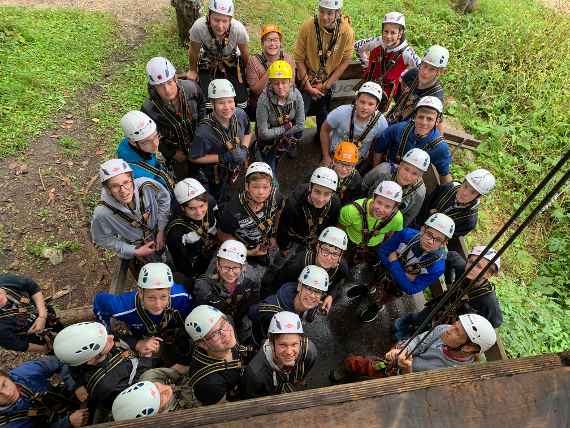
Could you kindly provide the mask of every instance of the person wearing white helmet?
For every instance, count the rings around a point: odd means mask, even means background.
[[[339,106],[328,114],[320,132],[321,152],[323,165],[330,165],[334,153],[340,142],[347,141],[354,143],[358,149],[358,156],[361,161],[359,170],[367,169],[364,164],[368,161],[369,152],[373,141],[384,130],[388,127],[388,123],[379,108],[384,98],[382,87],[376,82],[365,82],[358,90],[353,104]]]
[[[326,270],[329,276],[329,287],[327,293],[320,307],[315,307],[314,310],[321,310],[327,314],[330,310],[339,290],[339,284],[349,276],[349,267],[344,255],[348,247],[348,238],[346,232],[334,226],[329,226],[321,232],[316,243],[305,251],[297,251],[281,268],[267,270],[262,280],[261,299],[265,298],[270,295],[275,294],[282,285],[291,282],[295,282],[306,265],[316,265]]]
[[[203,274],[206,270],[219,244],[217,236],[219,225],[219,210],[215,199],[210,195],[199,181],[193,178],[186,178],[175,185],[174,194],[181,209],[177,214],[168,224],[165,230],[166,236],[166,244],[174,262],[175,271],[185,276],[184,282]]]
[[[174,183],[173,178],[163,163],[159,161],[156,154],[158,150],[160,137],[157,131],[155,122],[146,114],[140,111],[130,111],[124,115],[121,121],[121,126],[124,134],[124,138],[117,147],[117,157],[126,161],[132,169],[134,178],[145,177],[151,178],[161,184],[171,192],[173,191]]]
[[[420,64],[420,60],[405,38],[405,16],[398,12],[389,12],[382,19],[382,35],[356,41],[354,47],[363,67],[363,78],[359,84],[370,81],[381,84],[386,97],[381,107],[382,112],[386,110],[397,92],[401,75],[407,70],[416,68]]]
[[[268,67],[267,76],[268,83],[260,95],[255,114],[259,151],[263,160],[269,164],[277,176],[277,167],[281,157],[285,152],[291,158],[296,156],[297,145],[302,138],[305,120],[304,103],[301,93],[295,86],[294,73],[294,67],[285,60],[276,60]]]
[[[455,222],[455,229],[454,238],[464,236],[476,228],[478,220],[478,212],[480,207],[481,197],[490,193],[495,187],[496,181],[492,173],[485,169],[476,169],[466,175],[462,183],[458,182],[445,183],[437,187],[429,196],[426,200],[419,215],[416,220],[417,225],[422,223],[427,217],[435,212],[440,212],[445,214],[452,218]]]
[[[460,316],[458,320],[451,324],[442,324],[435,327],[431,333],[423,332],[414,337],[407,346],[405,340],[400,341],[390,350],[385,354],[383,360],[396,366],[398,374],[406,374],[436,369],[469,365],[479,361],[479,353],[488,351],[496,342],[496,333],[492,325],[484,318],[476,314],[471,313]],[[333,381],[340,381],[351,375],[362,375],[373,377],[377,371],[386,369],[376,369],[375,364],[380,358],[376,357],[352,356],[346,359],[341,370],[335,370]],[[423,342],[415,349],[420,341]],[[414,350],[414,355],[409,354]]]
[[[443,104],[444,100],[444,92],[443,87],[439,79],[446,71],[449,59],[449,51],[444,47],[437,45],[432,45],[426,52],[419,67],[406,70],[402,75],[399,87],[395,95],[395,103],[386,116],[390,124],[401,122],[410,118],[415,109],[416,104],[421,97],[430,96],[437,97]]]
[[[332,169],[325,167],[318,167],[313,172],[308,184],[300,184],[287,199],[279,223],[277,234],[277,243],[282,254],[286,255],[299,249],[304,249],[312,244],[325,228],[336,224],[341,205],[339,197],[336,192],[338,185],[338,176]]]
[[[299,275],[297,281],[284,284],[278,289],[277,293],[266,298],[262,302],[251,307],[248,314],[253,324],[252,329],[254,342],[260,347],[267,336],[270,323],[274,314],[283,311],[293,312],[301,317],[304,321],[309,322],[313,321],[315,313],[312,311],[321,305],[328,292],[330,282],[328,273],[324,268],[314,265],[306,265]]]
[[[273,185],[274,179],[272,168],[265,162],[252,162],[245,172],[245,183],[244,190],[234,195],[227,204],[221,218],[219,235],[221,240],[235,239],[244,243],[247,248],[248,262],[260,271],[269,266],[272,250],[276,249],[276,235],[280,217],[284,204],[284,199],[280,191]]]
[[[208,97],[211,101],[213,110],[209,115],[202,120],[196,131],[195,142],[191,148],[191,161],[199,171],[200,180],[208,184],[208,190],[222,206],[229,199],[231,186],[236,187],[237,180],[244,172],[251,140],[251,131],[249,119],[243,109],[236,106],[235,98],[236,94],[234,86],[228,79],[216,79],[211,81],[208,87]]]
[[[333,88],[351,62],[353,50],[354,34],[349,17],[342,14],[341,9],[343,4],[343,0],[319,0],[318,7],[318,14],[304,21],[299,30],[293,53],[297,70],[297,80],[301,83],[297,86],[303,95],[305,114],[312,110],[316,116],[317,130],[314,141],[318,142],[321,127],[330,110]]]
[[[495,287],[489,280],[498,274],[500,267],[500,257],[496,259],[479,280],[475,284],[475,280],[482,270],[487,268],[497,253],[493,248],[485,251],[487,247],[480,245],[474,247],[469,254],[467,261],[458,253],[454,251],[449,251],[446,262],[446,271],[445,276],[448,287],[463,275],[466,270],[473,266],[465,278],[457,292],[450,298],[449,303],[453,302],[458,298],[459,294],[463,295],[461,302],[450,315],[456,317],[461,314],[474,313],[482,316],[488,320],[494,328],[498,328],[503,322],[502,311],[495,292]],[[442,295],[431,299],[421,312],[405,314],[394,322],[394,335],[397,341],[411,336],[416,329],[429,314],[433,308],[448,291]],[[483,257],[475,264],[478,256],[484,253]],[[448,310],[448,305],[444,305],[441,311]],[[467,293],[463,291],[468,287]]]
[[[296,313],[284,311],[275,314],[271,320],[268,330],[269,337],[263,344],[261,348],[246,368],[242,381],[242,395],[245,399],[292,392],[305,385],[305,379],[317,361],[318,355],[316,346],[304,333],[301,320]]]
[[[123,322],[127,330],[117,336],[142,356],[156,358],[163,366],[170,366],[176,362],[176,339],[183,327],[183,321],[195,304],[183,285],[174,283],[173,275],[169,266],[163,263],[148,263],[142,267],[138,279],[138,289],[117,295],[104,292],[96,293],[93,304],[93,311],[98,320],[110,329],[112,320]]]
[[[0,277],[0,346],[5,349],[20,352],[47,354],[51,349],[54,332],[60,331],[63,327],[53,307],[47,304],[40,286],[31,278],[11,273],[2,273]]]
[[[359,160],[359,151],[357,145],[349,141],[341,141],[335,148],[333,159],[330,168],[337,173],[339,180],[337,188],[337,193],[342,204],[348,203],[360,197],[361,195],[362,177],[357,167]]]
[[[81,396],[84,402],[88,397],[91,408],[95,408],[94,423],[104,422],[111,409],[113,401],[118,394],[138,380],[142,373],[152,367],[152,359],[141,356],[130,350],[127,344],[121,341],[115,341],[114,335],[109,335],[104,325],[97,322],[84,322],[65,327],[56,337],[53,344],[55,356],[61,361],[69,366],[70,373],[76,383],[84,392],[80,395],[76,390],[76,395]]]
[[[192,386],[196,399],[203,405],[211,405],[226,401],[233,401],[239,398],[240,394],[239,390],[243,367],[251,357],[251,350],[238,344],[233,326],[226,316],[219,310],[207,305],[200,305],[194,309],[186,319],[185,324],[186,331],[196,346],[188,360],[188,383]]]
[[[209,0],[208,16],[198,18],[192,26],[189,33],[190,43],[188,52],[189,60],[189,70],[186,76],[191,80],[197,80],[204,94],[208,92],[209,83],[213,80],[219,78],[229,79],[236,90],[236,104],[241,108],[246,108],[248,95],[244,71],[249,61],[249,38],[246,28],[241,22],[234,18],[235,6],[233,0]]]
[[[373,191],[380,182],[386,180],[393,180],[401,186],[403,191],[402,200],[400,204],[399,209],[404,218],[404,227],[407,227],[413,223],[420,211],[426,195],[426,187],[422,177],[428,171],[430,163],[430,158],[428,153],[418,148],[413,148],[404,155],[399,165],[388,162],[381,163],[368,172],[363,179],[362,184],[362,192],[366,195],[371,195]]]
[[[103,163],[100,168],[100,178],[102,185],[101,200],[95,208],[91,222],[91,236],[95,244],[116,253],[120,258],[133,260],[130,267],[134,276],[138,278],[138,271],[143,263],[159,259],[165,244],[165,235],[164,231],[170,215],[171,196],[167,189],[152,179],[145,177],[133,179],[131,167],[122,159],[112,159]]]
[[[89,408],[78,410],[77,402],[72,398],[76,384],[70,376],[66,366],[54,356],[48,356],[37,360],[25,362],[10,370],[0,369],[0,426],[14,428],[40,427],[67,428],[71,427],[75,428],[86,426],[89,420]],[[55,374],[65,383],[58,382],[58,386],[54,386],[52,378]]]
[[[379,183],[374,191],[372,198],[362,198],[344,206],[340,211],[339,224],[346,230],[349,240],[349,261],[354,265],[365,262],[371,262],[375,257],[375,250],[384,239],[386,234],[403,230],[403,217],[399,209],[402,198],[402,188],[395,182],[387,180]]]
[[[415,108],[413,117],[409,120],[393,124],[386,129],[374,143],[374,167],[383,161],[399,164],[405,153],[414,148],[420,148],[429,154],[431,162],[438,172],[441,184],[451,182],[450,168],[452,160],[449,147],[438,127],[443,117],[443,103],[435,96],[425,96],[418,101]]]
[[[162,57],[152,57],[146,65],[146,71],[148,83],[148,97],[143,103],[141,110],[154,120],[160,139],[158,149],[168,164],[172,167],[177,180],[182,180],[190,175],[189,155],[195,132],[200,120],[206,116],[206,100],[202,91],[195,81],[183,79],[177,79],[175,66],[166,58]]]
[[[117,396],[113,402],[112,407],[112,415],[115,422],[152,416],[170,411],[177,410],[183,408],[176,405],[176,398],[174,394],[173,386],[164,384],[159,382],[142,381],[128,387]]]
[[[247,262],[247,249],[242,242],[230,239],[223,242],[219,248],[214,262],[213,272],[197,277],[193,287],[193,294],[197,305],[208,305],[218,309],[231,319],[240,342],[245,342],[251,334],[251,329],[247,314],[249,307],[259,301],[259,282]]]

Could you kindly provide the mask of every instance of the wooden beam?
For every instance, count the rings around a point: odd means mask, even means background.
[[[569,359],[557,354],[546,355],[430,371],[310,390],[299,392],[179,411],[154,417],[96,425],[100,428],[155,428],[175,428],[200,426],[249,427],[279,426],[294,427],[311,425],[320,427],[339,426],[397,426],[401,427],[434,426],[448,427],[463,426],[481,426],[507,428],[525,426],[567,427],[570,409],[567,403],[570,386],[570,368],[564,366]],[[421,413],[401,409],[405,403],[416,403],[420,405]],[[519,422],[518,417],[535,418],[548,424],[531,424]],[[400,413],[403,418],[397,422],[382,420],[384,412],[394,419],[394,413]],[[458,403],[457,407],[449,406],[449,402]],[[520,400],[526,400],[526,404],[522,406]],[[502,416],[495,420],[493,414]]]
[[[92,306],[82,306],[84,307],[79,307],[57,311],[57,315],[64,326],[65,326],[81,322],[94,321],[95,317]]]

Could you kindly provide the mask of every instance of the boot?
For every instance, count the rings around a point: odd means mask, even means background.
[[[367,299],[364,299],[359,305],[356,310],[356,312],[361,322],[366,323],[370,323],[374,321],[378,316],[378,314],[381,308],[376,303],[371,302]]]

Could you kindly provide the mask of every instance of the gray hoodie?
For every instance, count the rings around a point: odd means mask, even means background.
[[[277,105],[277,97],[270,88],[266,88],[261,94],[258,101],[256,112],[257,135],[261,141],[270,141],[282,135],[292,136],[296,133],[303,131],[305,118],[303,98],[299,90],[294,87],[289,91],[286,104],[293,104],[289,113],[289,118],[295,124],[292,128],[286,131],[284,126],[279,125],[277,116],[274,110],[271,106],[271,101]]]
[[[134,227],[107,207],[102,205],[97,205],[94,211],[91,226],[91,235],[94,243],[102,247],[116,252],[121,259],[133,259],[136,247],[144,242],[144,234],[141,228]],[[170,217],[170,194],[161,184],[147,177],[142,177],[134,180],[134,210],[132,211],[126,206],[118,202],[107,190],[103,185],[101,192],[101,199],[107,203],[128,215],[140,221],[142,218],[140,196],[140,188],[143,186],[142,195],[145,208],[145,213],[149,214],[146,223],[149,228],[155,231],[155,235],[159,231],[164,231]],[[150,185],[142,185],[149,182]]]

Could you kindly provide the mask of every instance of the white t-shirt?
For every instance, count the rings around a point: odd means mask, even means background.
[[[215,42],[210,33],[207,26],[206,17],[201,17],[195,21],[189,32],[189,37],[192,42],[201,43],[204,49],[213,53],[217,53],[217,50]],[[236,49],[238,44],[247,44],[249,41],[249,37],[246,29],[240,21],[232,19],[230,29],[227,46],[223,50],[222,55],[225,56],[231,55]]]
[[[341,142],[349,139],[350,123],[353,105],[343,105],[338,107],[329,113],[326,120],[332,128],[330,136],[330,143],[329,152],[333,153],[337,145]],[[371,144],[375,137],[379,135],[382,131],[389,126],[383,114],[376,123],[373,129],[369,132],[360,148],[359,155],[361,160],[368,156]],[[362,123],[355,120],[353,134],[353,138],[358,138],[367,127],[368,121]]]

